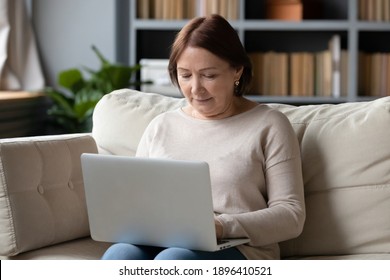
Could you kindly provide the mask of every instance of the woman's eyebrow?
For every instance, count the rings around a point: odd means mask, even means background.
[[[218,69],[215,67],[204,67],[206,68],[199,69],[199,71],[214,70]],[[190,70],[182,67],[178,67],[177,70],[187,71]]]

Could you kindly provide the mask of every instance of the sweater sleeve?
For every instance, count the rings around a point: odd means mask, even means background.
[[[143,133],[141,138],[138,144],[135,157],[142,157],[146,158],[151,157],[151,151],[153,144],[153,139],[155,138],[156,132],[157,131],[160,124],[160,116],[157,116],[150,122]]]
[[[263,209],[246,213],[230,214],[222,214],[217,217],[218,221],[223,225],[223,235],[225,238],[230,237],[246,237],[250,238],[250,245],[255,247],[268,245],[296,237],[302,232],[305,216],[305,212],[303,184],[300,153],[298,141],[294,132],[288,120],[282,120],[280,125],[273,124],[273,132],[265,137],[263,149],[266,157],[265,162],[264,175],[265,175],[267,207]]]
[[[149,157],[149,151],[148,146],[149,146],[147,133],[144,133],[143,136],[142,136],[137,148],[136,155],[134,156],[139,157]]]

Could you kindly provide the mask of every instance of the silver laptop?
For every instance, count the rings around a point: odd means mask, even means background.
[[[98,241],[132,243],[130,244],[166,247],[178,247],[206,251],[216,251],[249,242],[249,239],[231,239],[217,242],[214,221],[211,188],[208,164],[204,162],[184,161],[161,159],[147,159],[122,156],[91,154],[82,154],[81,159],[90,229],[92,238]]]

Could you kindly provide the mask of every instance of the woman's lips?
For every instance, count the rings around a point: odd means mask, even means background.
[[[194,99],[195,102],[200,103],[206,103],[212,99],[211,96],[210,98],[200,99]]]

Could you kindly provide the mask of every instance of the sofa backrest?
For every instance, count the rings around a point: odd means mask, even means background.
[[[284,105],[274,105],[275,109],[282,111],[289,119],[295,130],[300,142],[307,214],[305,225],[302,234],[297,238],[281,244],[282,253],[286,256],[339,255],[383,253],[390,253],[390,96],[369,102],[346,103],[337,105],[315,105],[296,107]]]
[[[302,234],[297,238],[281,243],[281,251],[283,257],[296,256],[386,253],[390,251],[390,96],[369,102],[346,103],[337,105],[320,105],[296,106],[277,104],[268,105],[282,112],[288,117],[298,137],[301,148],[307,217]],[[99,152],[117,154],[134,155],[141,136],[151,119],[163,112],[183,106],[186,100],[128,90],[120,90],[105,96],[96,107],[94,114],[93,136],[96,140]]]
[[[13,256],[23,252],[48,246],[82,237],[89,236],[89,228],[81,170],[80,154],[84,152],[96,153],[97,149],[94,139],[89,135],[74,135],[65,136],[44,136],[4,139],[0,139],[0,256]]]
[[[98,103],[95,108],[93,116],[93,126],[92,135],[97,141],[99,153],[113,154],[134,156],[141,137],[145,129],[151,120],[156,116],[166,111],[178,108],[185,104],[185,100],[151,93],[146,93],[128,89],[118,90],[104,96]]]

